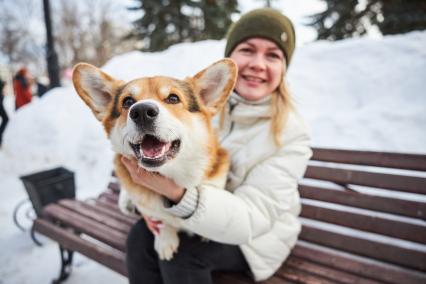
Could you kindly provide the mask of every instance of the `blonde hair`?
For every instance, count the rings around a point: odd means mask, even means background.
[[[273,137],[274,142],[277,147],[282,147],[281,139],[281,135],[287,121],[289,113],[294,110],[294,106],[292,98],[289,91],[288,86],[284,77],[276,90],[272,95],[271,108],[271,125],[270,130]],[[220,114],[219,124],[219,128],[223,128],[224,124],[226,110],[223,108]]]
[[[275,144],[278,147],[282,146],[281,139],[281,135],[284,128],[288,119],[288,116],[291,111],[294,110],[294,106],[292,98],[289,91],[288,86],[284,77],[281,82],[276,91],[272,94],[271,111],[272,115],[271,122],[271,133],[273,137]]]

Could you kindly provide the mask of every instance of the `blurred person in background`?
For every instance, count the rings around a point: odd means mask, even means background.
[[[16,110],[30,102],[31,102],[32,98],[31,87],[31,82],[32,80],[27,69],[28,68],[22,67],[16,74],[13,79],[13,86],[15,97],[15,108]]]
[[[8,117],[5,109],[3,105],[4,94],[3,92],[5,84],[1,77],[0,80],[0,115],[1,119],[0,130],[0,148],[2,144],[2,139],[3,133],[5,129],[8,122]]]

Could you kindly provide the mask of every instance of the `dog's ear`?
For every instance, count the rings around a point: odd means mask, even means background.
[[[92,110],[98,120],[102,121],[105,116],[109,106],[112,101],[113,95],[114,87],[118,81],[117,81],[96,67],[86,63],[79,63],[74,68],[72,78],[74,86],[78,94],[83,100]]]
[[[192,78],[194,83],[199,90],[200,97],[209,110],[213,115],[219,111],[223,106],[234,87],[237,76],[237,67],[233,60],[226,58],[214,63],[198,73]]]

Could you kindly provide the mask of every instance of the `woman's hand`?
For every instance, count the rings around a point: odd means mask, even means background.
[[[162,222],[162,221],[154,219],[150,217],[143,216],[144,219],[148,228],[154,235],[158,235],[160,233],[160,229],[164,226]]]
[[[185,189],[177,185],[173,180],[156,173],[149,172],[138,166],[136,159],[129,159],[125,157],[122,157],[121,160],[129,172],[133,181],[134,182],[151,190],[165,197],[174,203],[178,203],[181,199],[185,193]]]

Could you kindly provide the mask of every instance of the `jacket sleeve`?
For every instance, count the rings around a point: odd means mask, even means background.
[[[184,227],[200,235],[218,242],[233,244],[246,244],[251,240],[271,230],[275,220],[281,218],[286,214],[297,216],[300,212],[300,201],[297,186],[306,169],[307,162],[311,156],[312,152],[309,146],[311,140],[304,130],[294,129],[286,133],[293,133],[283,140],[283,147],[274,155],[254,166],[248,173],[243,183],[232,194],[228,191],[206,186],[199,186],[199,198],[197,208],[192,216],[184,220]]]

